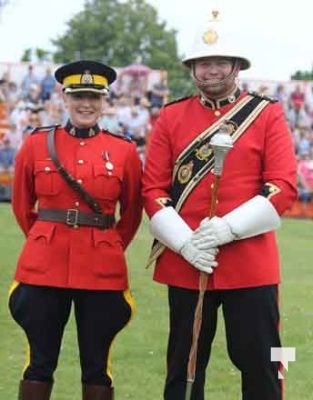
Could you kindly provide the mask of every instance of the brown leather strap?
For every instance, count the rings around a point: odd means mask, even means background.
[[[55,147],[54,143],[54,139],[55,131],[56,126],[49,130],[48,135],[48,143],[47,141],[49,153],[52,160],[63,178],[73,190],[77,192],[94,212],[98,214],[102,214],[102,210],[100,204],[93,198],[91,196],[68,172],[60,162],[57,156]]]
[[[69,209],[65,210],[57,209],[38,209],[38,220],[64,223],[70,226],[86,226],[95,227],[101,229],[108,229],[112,227],[115,222],[115,218],[113,214],[106,214],[88,213],[82,212],[76,209]]]

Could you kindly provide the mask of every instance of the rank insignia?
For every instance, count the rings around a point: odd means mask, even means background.
[[[204,160],[207,161],[212,152],[212,150],[210,148],[208,143],[206,143],[198,149],[196,150],[195,154],[198,159],[202,161]]]
[[[193,166],[194,165],[193,161],[190,161],[190,162],[186,164],[181,166],[178,171],[178,180],[181,184],[185,184],[189,181],[192,176]]]

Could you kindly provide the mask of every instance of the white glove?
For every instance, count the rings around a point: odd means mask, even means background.
[[[192,237],[193,233],[192,229],[191,229],[176,211],[173,207],[165,207],[156,212],[150,220],[149,227],[151,234],[163,244],[173,251],[179,253],[183,245]]]
[[[165,207],[154,214],[150,221],[149,228],[152,235],[162,243],[173,251],[180,254],[192,265],[201,271],[209,273],[213,273],[213,267],[217,267],[217,262],[214,260],[218,250],[216,248],[204,249],[203,251],[199,251],[195,245],[191,243],[191,239],[194,233],[191,229],[174,209],[173,207]]]
[[[181,254],[184,258],[186,260],[197,269],[201,271],[209,274],[213,274],[213,268],[217,267],[218,263],[214,260],[218,250],[213,248],[208,251],[200,251],[192,242],[192,240],[188,240],[183,246],[180,251]]]
[[[210,248],[215,248],[217,247],[235,240],[235,235],[231,231],[229,224],[222,218],[218,217],[213,217],[212,219],[206,218],[202,220],[199,226],[195,231],[191,239],[191,241],[199,250],[204,251]]]
[[[202,220],[199,226],[194,233],[192,237],[192,243],[201,250],[207,249],[209,246],[216,247],[228,243],[234,240],[238,240],[251,237],[279,228],[281,223],[280,218],[276,210],[269,200],[261,195],[258,195],[244,203],[223,217],[213,217],[212,219],[206,218]]]

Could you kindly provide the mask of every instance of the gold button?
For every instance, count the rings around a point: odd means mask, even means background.
[[[215,111],[214,112],[215,117],[216,116],[220,116],[221,114],[221,112],[217,110]]]
[[[77,207],[81,204],[77,201],[74,203],[75,207]]]
[[[82,184],[83,180],[81,179],[79,179],[78,178],[77,183]]]
[[[79,225],[73,225],[73,229],[78,229],[79,227]]]
[[[45,171],[47,171],[47,172],[51,170],[51,168],[47,166],[45,167]]]
[[[78,164],[84,164],[84,160],[78,160]]]
[[[81,141],[80,144],[82,146],[86,145],[85,144],[85,142]]]

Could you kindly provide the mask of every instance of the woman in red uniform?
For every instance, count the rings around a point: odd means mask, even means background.
[[[63,97],[69,118],[64,127],[39,128],[26,139],[16,158],[13,197],[13,210],[18,223],[27,237],[19,258],[12,287],[10,292],[9,305],[13,317],[27,335],[30,356],[21,381],[19,400],[49,400],[52,388],[53,375],[57,365],[63,333],[73,304],[76,321],[84,400],[113,400],[113,389],[109,355],[113,337],[126,326],[132,315],[133,303],[129,288],[125,250],[132,240],[140,224],[142,213],[140,194],[140,184],[142,167],[134,143],[101,130],[98,124],[108,87],[116,79],[116,72],[110,67],[98,62],[85,60],[69,63],[59,68],[55,73],[56,80],[63,85]]]
[[[195,380],[191,396],[191,400],[203,400],[206,370],[217,325],[218,308],[222,308],[226,330],[227,346],[230,358],[242,375],[242,400],[282,400],[281,382],[278,378],[278,363],[270,362],[271,347],[280,347],[279,329],[278,286],[280,281],[279,258],[274,231],[280,224],[280,216],[296,198],[296,164],[291,137],[281,106],[276,102],[258,95],[240,91],[235,81],[240,71],[249,68],[251,62],[236,49],[232,34],[223,34],[216,23],[201,32],[195,46],[183,62],[190,70],[193,82],[198,91],[196,95],[170,103],[163,108],[154,126],[146,159],[143,180],[144,207],[150,219],[150,230],[158,241],[153,246],[151,261],[156,260],[154,280],[168,286],[170,325],[167,356],[167,373],[164,392],[164,400],[185,400],[188,359],[192,341],[192,333],[199,286],[199,271],[209,274],[203,307],[202,324],[199,338]],[[215,218],[209,219],[210,208],[214,178],[213,157],[210,142],[221,126],[226,127],[233,140],[233,147],[227,155],[220,180]]]

